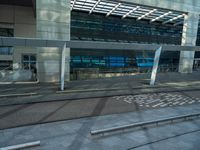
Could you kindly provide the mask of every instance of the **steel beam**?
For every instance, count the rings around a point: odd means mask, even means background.
[[[66,47],[69,48],[80,49],[86,50],[84,49],[104,50],[117,50],[124,51],[122,50],[141,51],[141,50],[148,51],[154,51],[160,47],[161,45],[162,47],[162,51],[200,51],[200,46],[190,46],[172,45],[168,45],[150,44],[146,44],[130,43],[110,42],[104,42],[84,41],[74,41],[54,40],[48,40],[33,38],[26,38],[8,37],[0,37],[0,46],[15,46],[34,47],[63,47],[63,46],[66,42]]]
[[[140,8],[140,6],[138,6],[128,12],[124,15],[123,14],[122,19],[126,18],[126,17]]]
[[[165,24],[173,21],[183,17],[186,15],[184,14],[177,16],[162,23],[163,24]]]
[[[154,9],[145,14],[137,18],[137,22],[138,21],[150,15],[156,11],[158,10],[156,9]]]
[[[184,23],[184,21],[181,21],[176,23],[172,26],[176,26]]]
[[[106,16],[107,17],[113,13],[121,4],[122,3],[118,3],[115,7],[112,8],[112,10],[109,10],[111,11],[107,13]]]
[[[74,6],[76,2],[76,0],[74,0],[72,5],[71,10],[72,11]]]
[[[93,11],[93,9],[94,11],[97,6],[101,1],[102,0],[98,0],[94,5],[90,11],[89,13],[90,15]]]
[[[160,16],[155,18],[150,21],[150,23],[154,22],[162,18],[163,18],[168,15],[172,13],[172,11],[168,11],[170,12],[164,13],[165,14],[161,15]]]

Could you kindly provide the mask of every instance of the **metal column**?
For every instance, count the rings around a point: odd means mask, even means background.
[[[162,46],[160,47],[156,50],[154,60],[152,72],[151,77],[150,85],[154,85],[155,83],[157,72],[159,62],[160,58],[161,50],[162,50]]]
[[[61,91],[65,90],[64,89],[65,75],[65,62],[66,48],[66,43],[64,43],[64,44],[61,51],[61,72],[60,81]]]

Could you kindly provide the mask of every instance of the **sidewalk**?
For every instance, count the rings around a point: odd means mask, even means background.
[[[66,83],[65,91],[59,91],[59,84],[41,84],[43,83],[35,84],[18,84],[4,85],[0,85],[0,105],[6,105],[19,104],[41,102],[47,101],[66,100],[73,100],[80,99],[101,97],[125,95],[135,94],[142,93],[167,92],[181,90],[189,90],[191,89],[200,90],[200,72],[195,72],[192,74],[168,73],[162,74],[164,73],[158,74],[157,81],[155,86],[150,86],[149,84],[150,74],[145,74],[133,76],[117,77],[114,78],[96,79],[84,81],[73,81]]]
[[[156,149],[165,150],[169,149],[172,150],[182,149],[189,150],[199,150],[200,132],[200,119],[198,119],[187,121],[170,124],[161,125],[161,126],[135,130],[113,135],[100,137],[97,138],[90,135],[90,131],[95,129],[99,129],[113,127],[141,121],[148,121],[154,119],[160,119],[164,117],[168,117],[185,114],[192,113],[200,112],[200,103],[195,105],[163,108],[141,111],[119,114],[108,115],[88,118],[79,119],[50,123],[14,128],[10,129],[0,130],[0,147],[29,142],[40,140],[41,142],[41,146],[32,148],[29,150],[56,150],[54,149],[64,150],[68,149],[73,150],[119,150],[135,149],[140,150]]]

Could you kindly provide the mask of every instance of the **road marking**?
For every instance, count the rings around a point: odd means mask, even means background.
[[[159,103],[155,105],[152,105],[153,108],[158,107],[156,106],[160,106],[161,103]]]
[[[191,101],[187,103],[191,104],[195,102],[193,99],[192,101]]]
[[[179,101],[177,101],[172,104],[174,105],[179,104]]]
[[[130,104],[132,103],[132,100],[122,100]]]
[[[178,104],[181,105],[185,104],[185,102],[181,102],[181,103]]]
[[[130,104],[134,102],[135,104],[136,102],[139,106],[148,107],[153,107],[153,108],[161,106],[160,107],[170,106],[187,104],[191,104],[196,102],[200,102],[200,99],[195,97],[193,99],[186,97],[183,95],[171,94],[165,93],[161,93],[159,94],[148,94],[136,95],[118,96],[114,98],[117,100],[123,100],[125,102]]]

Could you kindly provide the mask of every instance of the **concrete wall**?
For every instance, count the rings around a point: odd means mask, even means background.
[[[14,36],[17,37],[28,37],[32,38],[36,37],[36,20],[33,13],[33,9],[30,7],[15,6],[9,5],[0,5],[0,23],[5,24],[11,24],[12,27],[13,25],[14,31]],[[21,57],[23,53],[32,53],[36,54],[37,53],[36,48],[18,47],[14,47],[13,56],[9,56],[9,61],[11,57],[13,57],[12,60],[13,60],[14,68],[18,69],[21,65]],[[3,55],[2,57],[4,57]]]
[[[41,0],[37,0],[36,3],[37,26],[37,36],[38,38],[47,39],[55,39],[66,40],[70,40],[70,0]],[[59,81],[60,77],[60,66],[61,50],[58,48],[38,48],[38,66],[39,80],[42,82],[55,82]],[[69,65],[70,55],[70,49],[67,49],[65,53],[66,53],[66,58],[65,79],[69,81],[70,75]]]
[[[182,45],[185,46],[195,46],[196,44],[198,28],[199,18],[199,14],[191,13],[189,13],[185,16],[184,21],[182,36]],[[194,58],[195,52],[187,51],[181,51],[180,54],[179,71],[179,72],[184,73],[192,73],[193,67]]]
[[[12,61],[13,59],[12,55],[0,55],[0,60],[3,60]]]
[[[36,18],[35,20],[33,9],[29,7],[25,7],[15,6],[15,13],[14,30],[14,36],[17,37],[24,37],[35,38],[36,36]],[[21,58],[23,54],[33,54],[37,55],[37,49],[33,47],[15,47],[13,53],[13,63],[14,69],[17,69],[21,67],[22,58]]]
[[[11,24],[13,24],[14,28],[14,36],[19,37],[36,37],[36,21],[33,12],[33,8],[29,7],[16,6],[8,5],[0,5],[0,23]]]
[[[29,7],[13,6],[4,5],[0,5],[0,23],[11,24],[14,29],[14,37],[27,37],[34,38],[36,37],[46,39],[53,39],[70,40],[70,0],[36,0],[36,16],[35,18],[33,8]],[[60,77],[60,56],[61,58],[60,52],[61,52],[59,48],[50,48],[18,47],[14,47],[13,56],[8,56],[9,60],[13,60],[14,69],[17,69],[21,67],[22,57],[21,59],[22,54],[35,54],[37,57],[38,77],[40,82],[55,82],[59,81]],[[70,75],[69,67],[70,53],[70,49],[67,49],[65,53],[66,53],[66,72],[65,79],[69,81]]]

